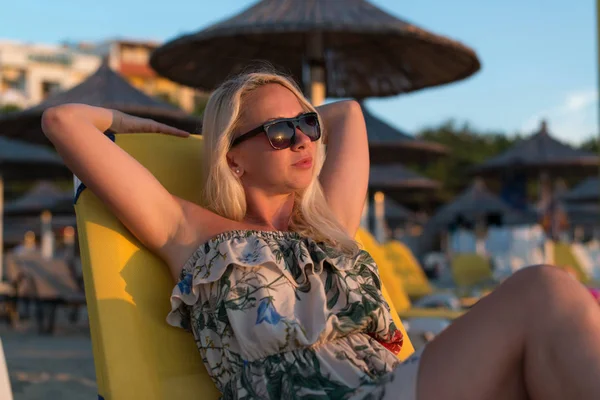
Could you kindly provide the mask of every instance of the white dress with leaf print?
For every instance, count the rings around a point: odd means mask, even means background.
[[[199,248],[186,263],[171,298],[172,309],[167,318],[168,323],[193,332],[208,372],[225,399],[309,399],[388,398],[413,400],[419,355],[400,365],[397,356],[402,345],[402,334],[392,321],[389,308],[382,295],[380,278],[375,263],[367,252],[361,251],[351,259],[334,249],[293,232],[245,231],[226,232],[218,235]]]

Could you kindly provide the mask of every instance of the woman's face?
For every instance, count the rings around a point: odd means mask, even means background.
[[[312,142],[300,129],[296,129],[296,135],[294,143],[291,147],[280,150],[274,149],[270,144],[266,134],[262,133],[238,144],[230,150],[227,156],[230,166],[234,172],[239,168],[242,182],[245,187],[252,187],[259,188],[270,194],[287,194],[306,188],[311,182],[317,142]],[[301,104],[293,93],[279,84],[267,84],[252,91],[244,99],[240,121],[233,137],[237,137],[271,120],[281,118],[293,118],[305,112]]]

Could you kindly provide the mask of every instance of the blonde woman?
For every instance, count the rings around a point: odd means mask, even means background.
[[[597,399],[600,392],[600,311],[585,289],[563,272],[548,266],[531,267],[514,275],[426,347],[402,364],[396,359],[403,339],[383,298],[377,267],[368,253],[359,249],[353,239],[358,228],[369,176],[369,158],[365,123],[358,103],[350,100],[313,108],[290,79],[276,74],[260,72],[243,74],[224,83],[212,94],[205,112],[203,129],[206,167],[204,208],[169,194],[149,172],[102,134],[109,129],[118,133],[155,132],[186,137],[187,133],[147,120],[104,109],[74,104],[50,109],[43,115],[43,130],[71,169],[116,215],[143,244],[164,259],[176,281],[168,323],[193,331],[209,374],[226,399],[336,398],[432,399]]]

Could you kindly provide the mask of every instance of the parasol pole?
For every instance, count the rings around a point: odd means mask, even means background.
[[[361,215],[360,224],[360,225],[364,230],[368,231],[369,229],[369,195],[367,191],[367,194],[365,198],[365,201]]]
[[[326,93],[325,74],[323,36],[321,32],[311,32],[308,36],[306,53],[308,57],[305,59],[303,67],[303,74],[305,90],[307,90],[312,104],[316,107],[324,103]]]
[[[546,223],[548,228],[545,237],[544,246],[543,244],[544,250],[543,249],[545,263],[550,264],[554,263],[554,216],[551,207],[551,191],[549,174],[545,171],[541,171],[539,178],[539,200],[538,207],[540,218],[540,223],[544,229],[544,223]]]
[[[542,170],[539,175],[538,205],[539,211],[540,209],[542,220],[546,214],[547,210],[550,205],[552,193],[550,175],[544,170]]]
[[[4,208],[3,210],[4,202],[4,183],[2,175],[0,173],[0,286],[3,279],[3,249],[4,245],[3,238],[3,220]]]
[[[40,240],[41,254],[43,258],[49,260],[54,257],[54,237],[52,229],[52,215],[50,211],[46,210],[41,213],[41,236]]]
[[[380,244],[384,244],[386,241],[385,218],[385,197],[384,193],[380,192],[376,192],[374,196],[375,224],[374,230],[376,239]]]
[[[478,216],[475,223],[476,249],[476,254],[483,256],[487,256],[485,237],[486,237],[486,224],[482,217]]]

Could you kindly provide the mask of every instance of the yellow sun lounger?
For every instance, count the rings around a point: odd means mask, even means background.
[[[412,299],[418,298],[432,294],[434,290],[418,261],[407,246],[396,240],[392,240],[383,245],[386,256],[393,265],[394,273],[401,277],[407,295]]]
[[[218,399],[219,393],[206,371],[192,335],[182,330],[170,326],[164,321],[170,309],[169,297],[175,283],[163,262],[143,247],[89,190],[79,190],[76,205],[77,222],[99,397],[106,400],[203,398]],[[202,141],[201,137],[177,138],[172,136],[152,134],[116,135],[115,142],[150,170],[171,193],[199,204],[201,188],[201,157]],[[396,324],[403,330],[405,338],[404,346],[399,358],[406,359],[414,350],[396,312],[392,309]],[[388,295],[384,287],[384,295],[391,305]]]
[[[570,244],[563,242],[559,242],[547,241],[545,245],[545,250],[547,253],[546,262],[566,270],[575,276],[578,280],[584,284],[588,284],[591,280],[590,274],[584,269]]]
[[[439,295],[455,297],[454,294],[446,290],[437,292],[430,283],[420,264],[411,251],[406,245],[399,241],[395,240],[391,240],[383,246],[387,258],[390,262],[396,275],[402,279],[403,286],[410,299],[415,300],[421,299],[435,295]],[[459,305],[464,308],[471,308],[479,299],[479,297],[461,297],[456,299]],[[462,311],[454,311],[453,318],[462,315]],[[417,312],[424,317],[423,312],[419,311]],[[442,307],[437,310],[444,310]],[[413,308],[412,312],[416,312]]]
[[[459,253],[452,257],[451,264],[452,275],[454,280],[459,287],[470,287],[489,282],[494,278],[489,260],[479,254],[471,253]]]
[[[390,299],[398,312],[401,318],[440,318],[452,320],[461,316],[464,312],[452,310],[445,308],[414,308],[405,290],[401,277],[394,273],[394,267],[386,256],[384,249],[369,232],[362,228],[360,228],[356,237],[356,240],[363,245],[364,249],[370,253],[378,267],[381,278],[390,295]]]

